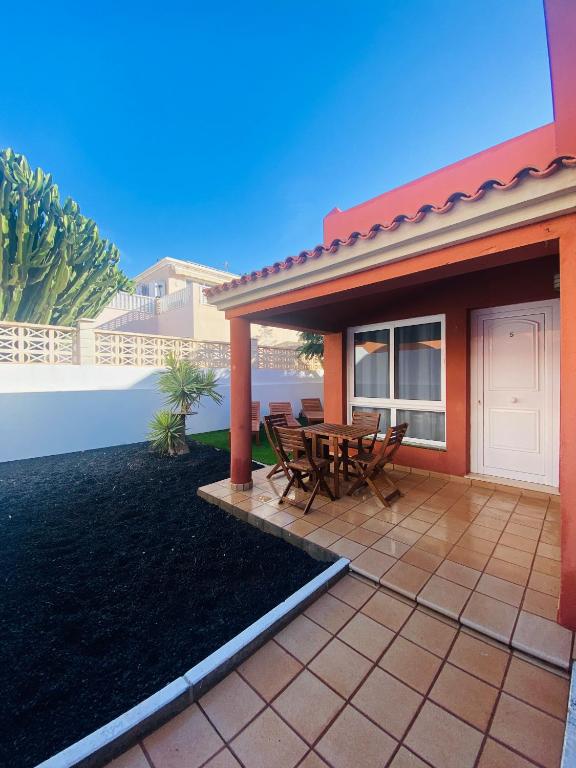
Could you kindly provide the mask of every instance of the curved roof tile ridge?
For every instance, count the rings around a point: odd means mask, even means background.
[[[304,250],[297,255],[288,257],[284,260],[251,272],[219,285],[204,289],[204,294],[209,297],[264,278],[271,274],[291,269],[295,265],[304,264],[309,258],[316,259],[325,254],[334,254],[343,247],[353,246],[358,240],[370,240],[381,232],[392,232],[405,223],[417,223],[423,220],[429,213],[442,214],[449,212],[459,202],[475,202],[483,198],[489,190],[507,191],[513,189],[525,178],[546,178],[565,167],[576,167],[576,156],[566,155],[555,158],[545,167],[541,169],[531,166],[526,166],[520,170],[506,183],[496,179],[490,179],[482,183],[474,193],[454,192],[447,199],[443,205],[424,204],[412,215],[405,214],[397,215],[387,224],[375,223],[364,233],[356,231],[350,233],[346,239],[335,238],[329,245],[320,244],[309,250]]]

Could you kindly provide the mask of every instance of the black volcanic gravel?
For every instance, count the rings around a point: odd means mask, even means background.
[[[0,767],[29,768],[110,721],[193,666],[327,567],[284,541],[264,533],[196,497],[197,487],[229,476],[229,454],[192,442],[190,455],[164,459],[149,453],[145,443],[0,464]]]

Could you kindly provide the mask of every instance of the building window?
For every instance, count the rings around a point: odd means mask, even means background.
[[[162,280],[162,282],[158,282],[154,283],[154,294],[155,298],[160,298],[164,296],[165,294],[165,284]]]
[[[205,305],[209,304],[208,303],[208,299],[204,293],[204,289],[208,288],[210,286],[204,285],[199,285],[199,303]]]
[[[142,283],[144,284],[139,284],[136,289],[136,293],[139,295],[144,296],[149,296],[149,285],[146,283]]]
[[[390,425],[407,422],[409,427],[405,441],[412,444],[446,447],[445,418],[445,317],[441,315],[349,328],[348,335],[349,412],[371,410],[380,412],[382,433]]]

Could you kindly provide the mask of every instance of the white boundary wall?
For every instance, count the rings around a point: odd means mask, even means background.
[[[157,409],[164,407],[162,397],[154,388],[159,369],[154,368],[90,365],[0,364],[0,462],[145,441],[149,421]],[[323,397],[323,377],[321,372],[286,371],[265,369],[252,369],[253,399],[262,401],[262,416],[268,413],[268,401],[291,401],[295,414],[299,414],[301,397]],[[224,397],[221,407],[205,400],[198,413],[188,419],[187,431],[195,433],[227,428],[229,424],[230,370],[222,369],[217,371],[221,378],[219,387]]]

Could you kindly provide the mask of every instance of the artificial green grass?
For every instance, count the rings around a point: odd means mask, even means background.
[[[189,438],[203,444],[209,445],[219,449],[228,451],[230,450],[229,439],[229,429],[221,430],[195,434],[188,434]],[[276,464],[276,459],[275,454],[267,439],[263,426],[260,430],[260,443],[258,446],[253,438],[252,444],[252,459],[267,465],[272,465]]]

